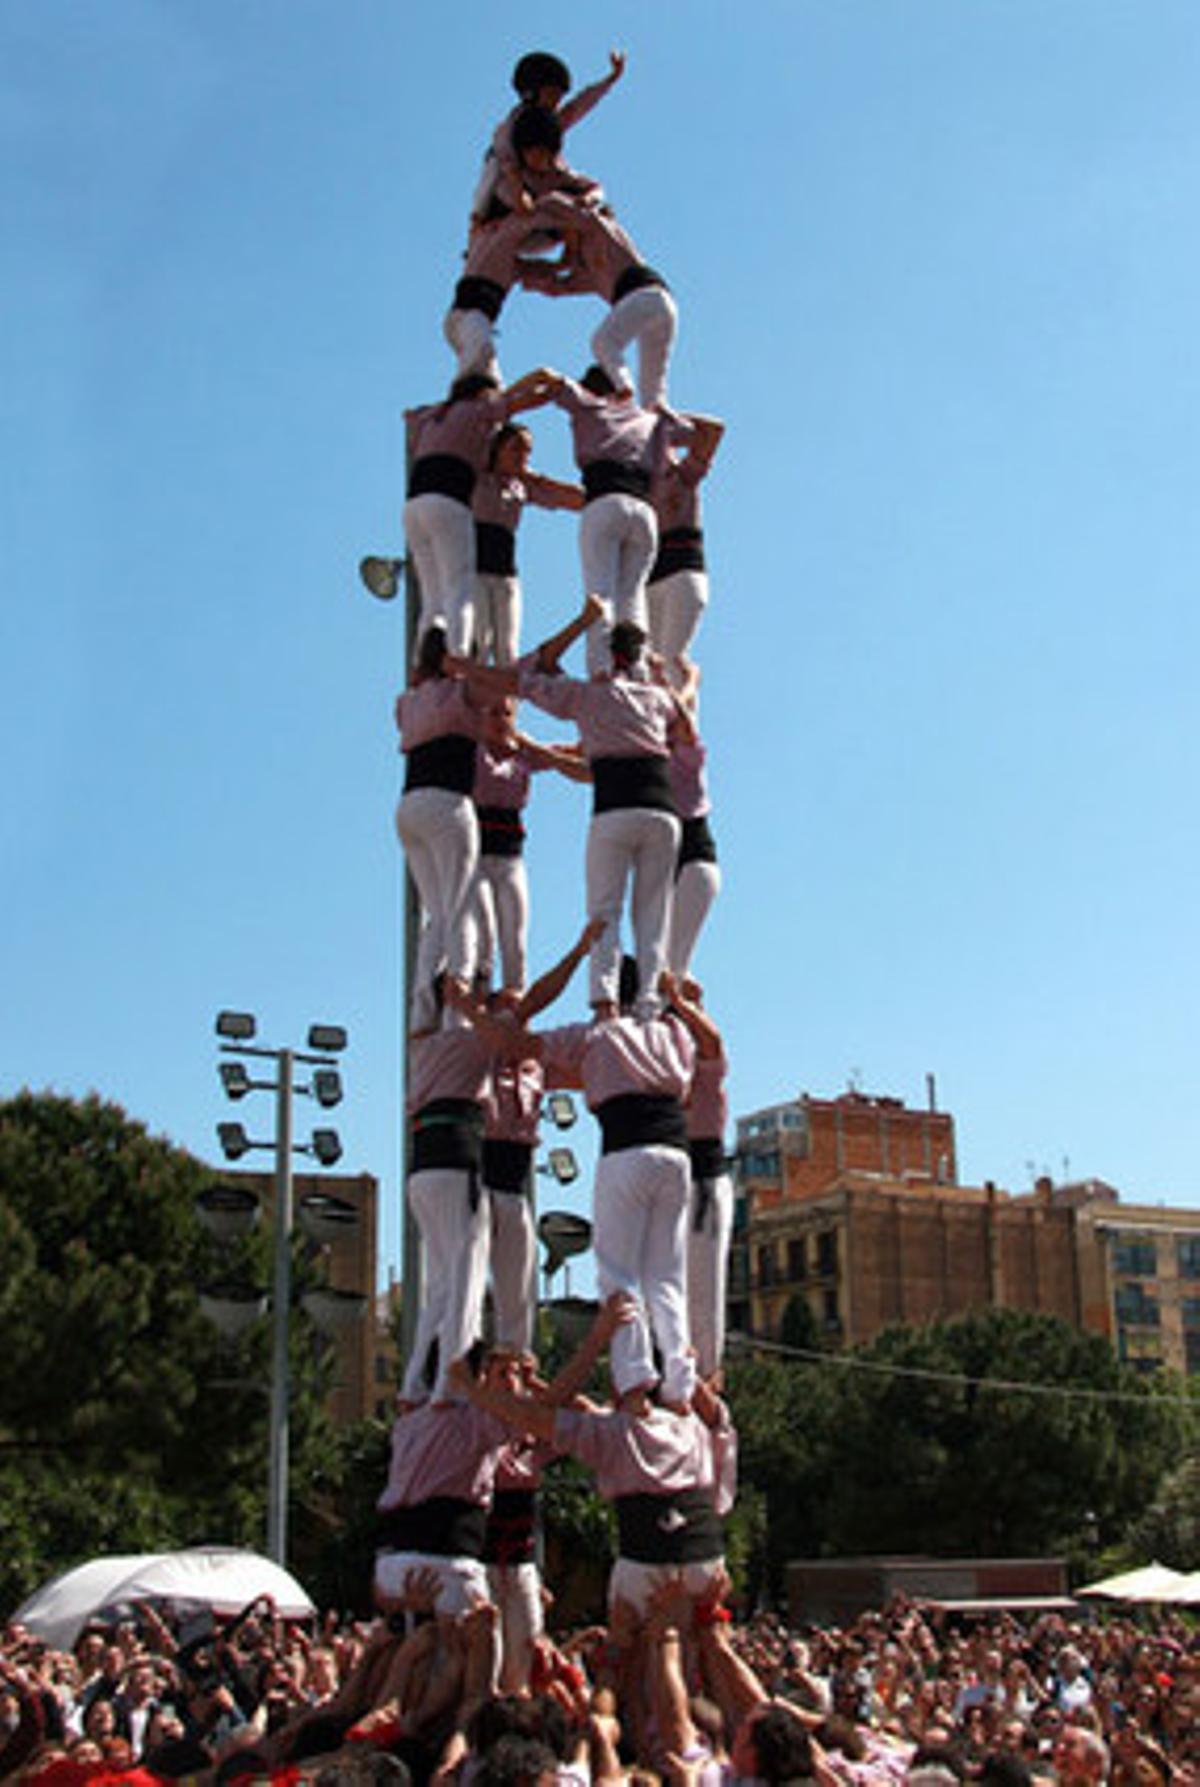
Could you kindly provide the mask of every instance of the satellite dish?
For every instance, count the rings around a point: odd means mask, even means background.
[[[565,1211],[552,1211],[544,1214],[538,1221],[537,1233],[546,1250],[544,1271],[552,1276],[567,1259],[587,1251],[591,1244],[593,1226],[587,1219]]]

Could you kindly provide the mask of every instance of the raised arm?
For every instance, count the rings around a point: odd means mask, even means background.
[[[537,668],[545,674],[552,674],[557,671],[561,659],[575,641],[586,634],[592,625],[604,618],[606,610],[602,598],[595,594],[588,594],[577,616],[565,626],[538,646],[536,653]]]
[[[541,1057],[543,1046],[541,1037],[506,1018],[498,1017],[488,1010],[485,1004],[459,983],[447,977],[444,986],[445,1002],[468,1019],[483,1038],[492,1052],[507,1060],[537,1059]]]
[[[610,68],[608,74],[601,79],[583,88],[559,106],[557,117],[564,134],[588,114],[622,77],[626,64],[626,53],[615,49],[610,52]]]
[[[517,694],[518,671],[516,666],[483,665],[474,659],[447,654],[443,662],[446,673],[463,681],[469,698],[488,700]]]
[[[691,468],[697,481],[706,475],[723,437],[725,424],[716,418],[689,413],[685,419],[691,424],[692,432],[685,455],[685,463]]]
[[[537,368],[518,379],[502,393],[504,411],[509,415],[545,405],[555,395],[560,377],[546,368]]]
[[[517,1022],[524,1026],[561,996],[579,966],[587,957],[594,942],[604,928],[604,921],[597,919],[588,921],[576,942],[554,966],[543,974],[528,988],[515,1009]]]
[[[515,1432],[532,1435],[549,1443],[554,1440],[555,1412],[553,1407],[524,1395],[486,1384],[475,1376],[466,1360],[461,1358],[452,1362],[448,1375],[449,1386],[454,1392],[490,1413]]]
[[[575,1352],[551,1382],[540,1391],[539,1400],[552,1407],[566,1406],[581,1391],[618,1327],[638,1316],[638,1305],[627,1293],[619,1292],[612,1295],[601,1304],[587,1334]]]
[[[698,1055],[706,1059],[714,1059],[721,1054],[723,1045],[719,1029],[709,1014],[696,1002],[683,993],[679,979],[667,969],[660,976],[660,991],[687,1028],[695,1043]]]

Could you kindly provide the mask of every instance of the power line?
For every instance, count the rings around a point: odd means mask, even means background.
[[[769,1353],[824,1367],[863,1371],[885,1376],[910,1378],[962,1387],[1100,1402],[1131,1403],[1142,1407],[1165,1406],[1200,1410],[1200,1400],[1193,1396],[1172,1394],[1150,1395],[1146,1393],[983,1377],[865,1359],[852,1354],[819,1352],[742,1334],[739,1341],[749,1350]]]

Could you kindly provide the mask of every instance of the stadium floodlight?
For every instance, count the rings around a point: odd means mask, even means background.
[[[341,1079],[336,1069],[322,1068],[315,1071],[312,1077],[312,1094],[323,1109],[331,1109],[341,1102],[343,1091]]]
[[[561,1147],[548,1149],[547,1157],[550,1173],[561,1187],[575,1182],[579,1175],[579,1169],[575,1155],[570,1148]]]
[[[313,1024],[308,1031],[308,1048],[325,1053],[339,1053],[347,1047],[347,1030],[339,1025]]]
[[[301,1227],[308,1236],[322,1245],[326,1245],[357,1229],[359,1225],[359,1215],[356,1206],[346,1199],[324,1191],[318,1191],[304,1195],[297,1203],[297,1217]]]
[[[208,1231],[221,1240],[232,1241],[247,1235],[257,1223],[260,1207],[260,1198],[249,1188],[222,1182],[215,1185],[200,1193],[194,1201],[195,1211]]]
[[[404,560],[369,555],[360,560],[359,572],[361,580],[369,592],[379,600],[390,601],[396,597],[399,585],[399,574]]]
[[[224,1089],[228,1097],[233,1100],[242,1099],[251,1089],[251,1083],[246,1068],[242,1062],[225,1060],[218,1064],[219,1075]]]
[[[320,1330],[327,1335],[334,1335],[361,1322],[366,1312],[368,1300],[363,1293],[326,1286],[320,1286],[303,1293],[300,1300],[304,1309]]]
[[[225,1340],[235,1340],[264,1315],[268,1306],[266,1294],[258,1288],[220,1282],[203,1288],[199,1291],[199,1303],[203,1314],[214,1324]]]
[[[223,1152],[228,1160],[237,1160],[253,1146],[247,1136],[243,1124],[228,1121],[217,1124],[218,1139]]]
[[[545,1273],[552,1276],[568,1258],[586,1251],[591,1244],[592,1226],[588,1219],[563,1211],[552,1211],[544,1214],[537,1222],[537,1234],[546,1250]]]
[[[576,1105],[568,1092],[552,1092],[547,1097],[545,1103],[547,1111],[556,1128],[564,1130],[573,1126],[577,1118]]]
[[[217,1034],[227,1040],[245,1042],[252,1040],[256,1034],[256,1019],[252,1013],[223,1010],[218,1014],[215,1027]]]
[[[330,1167],[335,1165],[342,1155],[342,1146],[337,1132],[332,1129],[314,1129],[311,1136],[311,1151],[321,1166]]]

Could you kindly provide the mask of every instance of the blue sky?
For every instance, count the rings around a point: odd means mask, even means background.
[[[699,645],[725,888],[697,961],[731,1048],[735,1110],[848,1084],[920,1102],[928,1071],[957,1120],[961,1176],[1024,1190],[1034,1170],[1106,1177],[1132,1198],[1196,1205],[1196,671],[1200,432],[1197,372],[1200,16],[1191,0],[857,0],[523,7],[520,27],[478,0],[439,10],[399,0],[0,0],[0,168],[6,260],[0,350],[5,905],[0,1088],[95,1089],[206,1158],[220,1117],[212,1017],[225,1004],[255,1009],[267,1041],[299,1042],[312,1017],[347,1023],[346,1165],[383,1180],[385,1258],[397,1251],[400,859],[390,824],[399,771],[389,710],[399,677],[399,618],[357,587],[358,556],[400,547],[402,408],[440,393],[453,370],[440,334],[480,155],[522,49],[554,47],[585,80],[625,46],[627,78],[570,140],[681,304],[671,399],[728,421],[706,506],[714,595]],[[583,797],[539,786],[532,813],[536,961],[560,951],[582,920]],[[580,370],[598,303],[520,297],[506,310],[500,351],[510,378],[540,362]],[[572,518],[533,514],[522,537],[528,638],[558,622],[581,596]],[[568,471],[566,428],[553,413],[536,420],[537,465]]]

